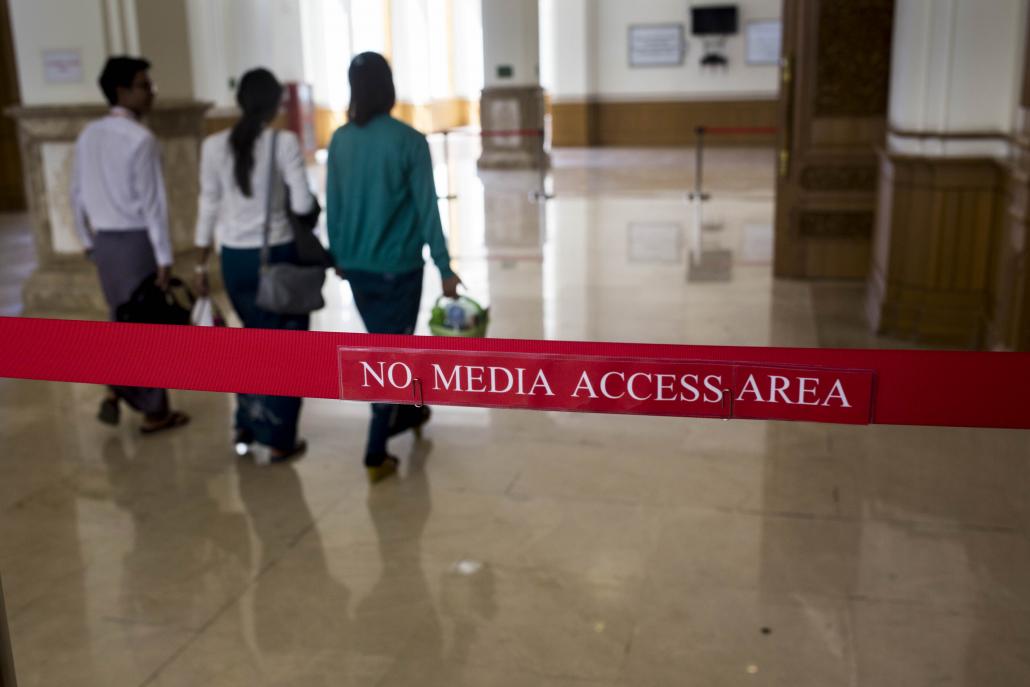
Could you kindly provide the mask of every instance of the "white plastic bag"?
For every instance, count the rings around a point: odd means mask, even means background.
[[[216,311],[214,305],[209,297],[202,297],[197,299],[193,307],[191,315],[191,321],[194,326],[216,326]]]

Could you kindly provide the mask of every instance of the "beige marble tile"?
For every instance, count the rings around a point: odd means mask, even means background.
[[[864,448],[860,476],[867,514],[878,518],[911,521],[949,523],[986,528],[1006,529],[1019,526],[1019,514],[1026,505],[1027,464],[1025,459],[1028,443],[1025,433],[981,431],[964,428],[939,428],[877,427],[863,433]],[[847,452],[849,448],[842,446],[836,450]]]
[[[804,517],[742,515],[685,508],[667,511],[658,548],[648,567],[651,580],[665,589],[676,589],[683,593],[711,587],[890,601],[958,609],[1027,609],[1030,599],[1030,548],[1022,533],[963,530],[920,524],[838,520]]]
[[[82,685],[92,687],[106,687],[112,685],[140,685],[165,661],[190,639],[191,633],[148,620],[134,621],[98,614],[90,596],[84,595],[74,600],[65,597],[47,596],[10,620],[10,628],[19,686]]]
[[[175,402],[195,417],[188,430],[144,439],[129,412],[117,430],[95,422],[98,387],[0,379],[0,559],[21,684],[145,685],[155,687],[206,685],[801,685],[1014,685],[1027,683],[1026,639],[1030,628],[1030,441],[1020,432],[904,427],[858,427],[437,408],[424,442],[401,436],[390,445],[403,461],[399,477],[370,489],[361,462],[369,411],[365,404],[306,400],[301,425],[310,453],[294,465],[263,469],[235,456],[229,443],[233,399],[228,395],[174,392]],[[472,294],[493,308],[493,336],[735,345],[898,347],[864,328],[862,285],[773,280],[768,256],[775,169],[770,151],[712,150],[703,230],[698,231],[683,193],[693,180],[690,150],[560,151],[548,180],[558,196],[543,207],[527,200],[535,175],[476,175],[474,140],[455,141],[452,176],[459,200],[441,208],[458,269]],[[318,330],[362,331],[347,284],[333,277],[326,285],[327,308],[313,318]],[[24,264],[0,249],[0,310],[13,313]],[[0,246],[19,245],[24,219],[0,218]],[[437,273],[427,269],[419,333],[440,287]],[[692,257],[731,256],[719,269],[697,273]]]
[[[844,687],[854,684],[853,623],[848,604],[840,600],[801,594],[778,594],[754,591],[709,590],[671,595],[661,587],[654,587],[640,608],[640,625],[629,648],[621,684],[662,687],[669,685],[704,686],[796,685],[800,687]]]
[[[580,438],[578,445],[572,441],[536,445],[511,493],[531,497],[611,500],[616,502],[674,506],[684,505],[733,510],[854,517],[858,510],[854,468],[849,462],[831,455],[825,430],[797,425],[772,426],[759,423],[726,423],[716,420],[646,420],[641,428],[632,431],[623,417],[602,421],[585,416],[561,418],[567,436]]]
[[[1013,687],[1030,684],[1030,619],[1025,612],[1003,609],[973,613],[893,603],[855,603],[853,609],[856,668],[855,680],[857,684],[892,684],[925,687],[932,685],[989,685],[1001,687]]]
[[[481,605],[468,609],[457,608],[459,619],[444,606],[437,618],[428,618],[418,629],[405,653],[404,659],[417,663],[443,656],[444,664],[453,661],[502,674],[519,671],[545,678],[611,681],[617,678],[636,625],[636,604],[638,595],[634,588],[619,584],[599,585],[578,577],[544,570],[510,569],[490,566],[476,574],[491,576],[475,594],[481,595]],[[441,581],[443,595],[449,596],[446,585],[460,583],[461,579],[449,572]]]

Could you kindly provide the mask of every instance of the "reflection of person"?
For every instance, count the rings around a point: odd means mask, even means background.
[[[276,682],[272,676],[290,674],[289,683],[299,685],[322,684],[333,674],[346,673],[349,649],[368,629],[352,623],[349,608],[351,592],[331,571],[324,546],[295,467],[287,464],[273,475],[241,462],[238,468],[239,492],[257,543],[251,569],[263,572],[251,587],[251,613],[245,612],[241,603],[240,622],[253,625],[252,631],[243,630],[242,634],[254,639],[246,644],[260,654],[259,661],[269,682]],[[285,552],[289,552],[289,562],[284,561]]]
[[[406,626],[417,625],[418,662],[399,660],[392,663],[381,683],[402,685],[421,684],[429,674],[440,684],[457,684],[441,678],[445,675],[443,664],[444,634],[423,566],[422,538],[432,510],[432,491],[424,467],[433,448],[431,442],[415,442],[407,461],[409,470],[407,477],[390,490],[370,490],[366,502],[369,515],[375,530],[377,547],[380,560],[380,578],[355,607],[354,623],[363,630],[356,639],[358,650],[367,655],[381,654],[384,650],[380,637],[395,635]]]
[[[327,222],[331,251],[345,278],[349,280],[356,305],[369,333],[412,334],[417,320],[423,281],[423,247],[428,243],[433,260],[442,275],[444,294],[455,297],[460,280],[450,268],[450,258],[442,229],[428,143],[421,133],[389,116],[396,99],[390,66],[380,54],[366,52],[354,57],[349,70],[351,97],[347,124],[336,131],[329,147],[327,187]],[[429,419],[429,409],[374,403],[364,462],[373,483],[396,472],[399,459],[387,453],[387,438],[412,428],[417,430]]]
[[[230,299],[245,328],[306,330],[309,326],[309,315],[282,315],[261,309],[256,303],[265,223],[269,224],[269,263],[294,262],[298,254],[287,215],[283,182],[276,183],[269,203],[268,182],[273,140],[275,144],[276,175],[288,186],[290,209],[299,216],[310,213],[316,204],[307,183],[304,160],[298,139],[292,132],[280,131],[274,136],[269,126],[279,111],[283,88],[271,72],[257,68],[242,75],[236,97],[243,114],[232,130],[209,136],[202,145],[200,192],[196,242],[200,250],[196,286],[199,293],[208,294],[206,266],[217,224],[223,277]],[[236,444],[243,454],[254,441],[268,448],[269,462],[279,462],[301,455],[306,449],[306,443],[296,437],[301,405],[301,398],[239,394],[236,416]]]
[[[76,229],[86,249],[86,253],[96,264],[103,292],[113,320],[118,306],[128,302],[143,281],[156,277],[158,287],[167,288],[171,274],[172,252],[158,139],[139,121],[152,107],[155,95],[148,71],[150,66],[146,60],[121,56],[108,59],[98,82],[112,109],[108,115],[85,126],[76,143],[70,192]],[[123,400],[145,416],[141,431],[150,433],[183,425],[190,420],[185,414],[171,410],[166,390],[131,387],[111,387],[101,405],[98,419],[109,424],[117,424],[119,417],[119,401]]]
[[[459,569],[460,564],[444,573],[441,578],[441,613],[453,621],[453,636],[451,646],[446,658],[446,663],[450,665],[467,665],[479,628],[487,624],[497,615],[496,586],[494,571],[489,563],[475,564],[465,570]]]
[[[107,611],[132,622],[146,623],[169,622],[169,615],[190,626],[209,617],[215,607],[250,583],[251,540],[246,516],[219,503],[209,490],[211,475],[201,471],[185,470],[177,461],[145,444],[134,447],[121,437],[111,436],[102,446],[102,455],[110,491],[102,494],[130,517],[132,533],[123,540],[127,546],[121,561],[121,577],[116,576],[120,609]],[[175,545],[169,542],[169,522],[176,521],[181,526],[180,518],[168,518],[166,510],[182,508],[192,524],[189,537],[174,537]],[[176,593],[171,598],[167,591],[173,587]]]

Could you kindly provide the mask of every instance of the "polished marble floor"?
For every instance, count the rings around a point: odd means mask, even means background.
[[[93,419],[100,391],[94,387],[0,379],[0,569],[7,598],[19,685],[174,686],[217,685],[722,686],[1013,686],[1030,684],[1030,436],[1020,432],[692,420],[439,408],[425,440],[398,439],[393,448],[404,459],[400,477],[370,488],[360,466],[367,407],[332,401],[306,401],[301,425],[312,451],[294,465],[262,468],[234,456],[228,443],[231,397],[177,391],[175,400],[196,418],[190,428],[162,437],[139,437],[131,421],[111,430]],[[439,187],[459,196],[442,207],[457,267],[473,295],[491,304],[496,337],[797,346],[897,346],[868,335],[861,320],[862,285],[776,281],[770,277],[773,153],[762,150],[715,150],[709,157],[709,200],[700,219],[684,195],[692,180],[690,151],[560,151],[545,185],[555,199],[537,204],[528,198],[540,180],[534,174],[474,173],[474,140],[453,138],[453,170],[438,169]],[[24,217],[0,221],[0,306],[13,315],[27,263]],[[327,286],[328,308],[315,319],[317,329],[361,330],[347,286],[335,280]],[[424,306],[438,294],[438,277],[429,270]]]

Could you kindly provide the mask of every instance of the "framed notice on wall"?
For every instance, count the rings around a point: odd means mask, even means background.
[[[43,50],[42,57],[44,79],[48,83],[80,83],[83,79],[83,69],[81,51],[74,49],[62,49],[58,50]]]
[[[762,20],[748,22],[745,29],[746,49],[746,63],[750,65],[779,65],[781,48],[782,23],[778,20]]]
[[[630,67],[645,67],[678,66],[683,64],[686,50],[685,29],[683,23],[670,23],[666,24],[646,24],[630,25],[628,33],[628,54]]]

